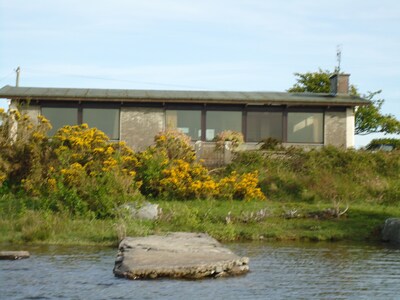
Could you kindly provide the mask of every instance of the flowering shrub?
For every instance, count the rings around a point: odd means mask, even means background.
[[[183,160],[176,160],[171,163],[169,167],[162,172],[163,177],[160,181],[160,194],[167,198],[190,199],[203,199],[212,197],[216,191],[216,183],[211,178],[208,173],[208,170],[199,164],[193,164],[191,165],[187,162]]]
[[[176,160],[180,160],[188,163],[189,164],[194,162],[195,158],[195,154],[190,142],[190,138],[178,130],[173,130],[169,129],[158,134],[154,137],[155,145],[148,147],[145,151],[141,152],[136,155],[138,162],[136,170],[138,179],[143,183],[140,190],[145,196],[158,197],[163,190],[160,186],[160,181],[166,176],[162,173]]]
[[[258,172],[246,173],[239,175],[234,171],[229,176],[222,178],[219,182],[217,186],[217,193],[218,197],[226,199],[231,199],[254,200],[252,199],[264,200],[266,199],[260,188],[258,186]]]
[[[138,161],[137,176],[143,183],[141,191],[145,196],[160,197],[171,199],[206,199],[211,197],[225,199],[231,199],[235,198],[248,200],[253,199],[265,199],[265,197],[257,186],[258,182],[258,174],[255,172],[239,176],[233,172],[230,177],[223,178],[219,181],[211,177],[208,170],[200,164],[194,162],[195,156],[192,148],[190,144],[190,138],[178,131],[169,130],[161,133],[155,137],[156,144],[150,147],[137,155]]]
[[[236,198],[248,200],[254,198],[262,199],[263,196],[257,187],[257,174],[231,175],[218,181],[211,176],[206,168],[195,161],[195,155],[190,142],[190,138],[178,131],[170,130],[158,134],[155,138],[155,145],[140,153],[135,153],[122,142],[117,143],[111,142],[105,134],[96,128],[90,128],[85,124],[73,126],[66,126],[58,130],[51,140],[47,136],[47,132],[51,127],[50,122],[40,115],[34,123],[28,116],[15,111],[6,113],[0,109],[0,148],[0,188],[3,192],[9,188],[14,192],[23,192],[31,202],[24,204],[26,208],[62,211],[75,215],[89,215],[97,217],[105,217],[114,215],[118,206],[141,195],[139,191],[146,196],[174,199],[195,199],[218,198],[231,199]]]
[[[140,190],[143,195],[151,197],[157,197],[160,191],[159,187],[159,183],[162,177],[162,171],[171,163],[167,155],[165,150],[161,150],[156,148],[152,146],[142,152],[136,154],[137,162],[136,170],[137,178],[141,183]]]
[[[265,200],[265,196],[258,186],[258,173],[256,172],[239,175],[233,171],[230,176],[224,177],[218,181],[214,179],[208,174],[208,170],[199,164],[195,164],[191,165],[181,160],[177,160],[162,172],[162,178],[159,183],[160,195],[166,198],[173,199],[205,199],[213,197],[220,199],[228,199],[251,200],[256,199],[261,200]]]
[[[0,126],[0,186],[5,185],[12,187],[13,186],[22,184],[35,190],[41,185],[43,176],[47,171],[47,166],[46,162],[51,159],[51,153],[46,133],[51,127],[48,121],[44,117],[39,117],[37,122],[33,122],[27,114],[22,114],[15,110],[7,112],[0,108],[0,117],[1,121]]]
[[[17,111],[5,112],[1,109],[0,140],[0,187],[6,187],[18,192],[23,192],[33,200],[29,204],[31,208],[42,208],[56,210],[66,210],[73,214],[83,214],[90,213],[102,217],[113,214],[116,206],[137,196],[137,190],[141,183],[136,180],[136,170],[137,160],[132,150],[123,143],[111,143],[104,133],[94,128],[89,128],[85,124],[77,126],[67,126],[60,129],[50,142],[47,136],[47,132],[51,127],[50,123],[41,115],[34,123],[27,114],[21,114]],[[46,200],[39,201],[37,197],[41,197]]]
[[[115,171],[133,176],[135,176],[135,168],[137,161],[133,151],[123,142],[110,142],[107,136],[101,131],[95,128],[88,128],[87,124],[72,126],[66,126],[58,130],[53,139],[53,148],[60,162],[67,166],[78,163],[84,167],[87,174],[93,177],[104,172],[108,172]]]
[[[114,208],[126,201],[135,194],[141,183],[136,180],[136,175],[135,168],[137,164],[137,160],[132,150],[123,143],[112,143],[103,132],[95,128],[90,128],[85,124],[73,126],[66,126],[58,130],[53,139],[52,144],[56,158],[57,165],[53,166],[47,180],[48,189],[57,191],[57,187],[60,187],[60,191],[65,188],[75,191],[77,195],[85,204],[84,209],[94,212],[98,216],[102,217],[111,214]],[[75,207],[67,207],[74,212]]]
[[[155,142],[155,147],[160,150],[164,150],[170,160],[181,159],[190,163],[195,160],[195,153],[192,146],[190,137],[186,135],[179,130],[169,129],[164,131],[163,131],[156,135],[154,140]]]
[[[232,149],[236,149],[238,146],[244,142],[243,134],[239,132],[229,130],[225,130],[217,134],[214,140],[216,143],[216,149],[219,150],[223,149],[224,145],[227,141],[231,142]]]

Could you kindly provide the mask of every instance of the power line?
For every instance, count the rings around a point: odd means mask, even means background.
[[[206,88],[202,87],[198,87],[182,85],[169,84],[167,83],[151,82],[135,81],[126,79],[122,79],[107,77],[94,76],[88,75],[84,75],[58,72],[54,71],[46,71],[46,73],[49,73],[56,74],[61,76],[65,76],[79,78],[83,78],[101,80],[109,81],[122,82],[139,84],[152,85],[156,85],[169,87],[197,89],[206,90]],[[41,70],[27,67],[23,68],[26,70],[30,70],[34,72],[38,72],[40,74],[46,74]]]
[[[15,71],[11,71],[9,74],[1,78],[0,77],[0,82],[11,76],[14,72]]]

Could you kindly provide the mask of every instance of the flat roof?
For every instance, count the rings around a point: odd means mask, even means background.
[[[355,106],[366,105],[371,103],[367,100],[359,97],[342,94],[333,95],[331,94],[307,93],[270,92],[258,91],[207,91],[161,90],[112,89],[68,88],[32,87],[16,87],[7,85],[0,89],[0,98],[4,98],[14,100],[23,100],[27,99],[45,101],[91,101],[114,102],[146,102],[191,103],[230,104],[265,105],[313,105],[336,106]]]

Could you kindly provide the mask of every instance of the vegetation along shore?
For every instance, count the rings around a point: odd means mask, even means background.
[[[387,217],[400,217],[400,151],[384,152],[380,151],[348,150],[331,147],[308,151],[294,148],[283,148],[272,140],[264,141],[260,150],[236,153],[231,164],[218,168],[208,169],[195,159],[188,137],[177,131],[165,131],[156,136],[154,145],[141,152],[135,152],[121,142],[112,142],[99,130],[82,125],[62,127],[50,140],[47,135],[50,125],[44,117],[35,122],[17,112],[2,112],[0,131],[0,243],[92,244],[115,245],[125,236],[141,236],[172,231],[191,231],[206,232],[220,241],[265,240],[293,240],[328,241],[345,240],[354,241],[377,240],[380,227]],[[157,220],[135,220],[120,207],[130,202],[142,203],[146,201],[158,204],[162,212]],[[224,133],[221,138],[228,140],[234,136]]]

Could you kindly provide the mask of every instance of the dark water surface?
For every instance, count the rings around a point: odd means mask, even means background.
[[[195,281],[173,280],[164,279],[160,280],[133,281],[115,278],[112,272],[116,250],[108,248],[66,247],[33,247],[21,249],[30,251],[32,256],[28,259],[17,261],[0,261],[0,299],[400,299],[400,250],[382,246],[319,243],[242,243],[226,245],[240,255],[250,257],[250,273],[241,277]],[[0,245],[0,250],[16,250],[4,247]]]

